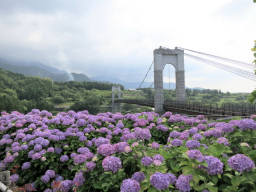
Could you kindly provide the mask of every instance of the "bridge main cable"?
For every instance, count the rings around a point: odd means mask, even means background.
[[[142,85],[147,77],[147,76],[151,69],[154,63],[154,62],[153,60],[144,78],[140,84],[138,88],[138,89],[141,88]]]
[[[251,68],[254,69],[254,65],[252,64],[241,61],[231,59],[224,57],[218,56],[211,54],[202,52],[189,49],[185,48],[178,47],[176,48],[192,52],[199,54],[204,55],[211,57],[212,57],[223,60],[229,62],[239,64],[240,66],[243,65],[241,66],[246,66]]]
[[[224,70],[235,74],[245,78],[248,79],[253,80],[251,81],[256,81],[256,77],[254,73],[251,73],[247,71],[234,67],[231,67],[227,65],[225,65],[221,63],[207,59],[192,55],[185,53],[183,54],[187,56],[188,56],[194,59],[199,60],[208,64],[210,64],[218,68],[220,68]]]

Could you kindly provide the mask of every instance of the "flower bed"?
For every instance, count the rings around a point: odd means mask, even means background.
[[[256,174],[255,167],[256,153],[255,149],[256,123],[253,119],[233,120],[226,122],[216,122],[208,123],[202,115],[192,118],[167,112],[162,116],[152,112],[146,112],[135,114],[121,114],[103,113],[96,115],[90,115],[86,110],[76,113],[72,111],[59,113],[55,116],[48,112],[34,109],[29,114],[22,114],[14,111],[10,114],[2,112],[0,119],[0,170],[11,170],[11,181],[25,191],[42,191],[46,192],[57,191],[97,192],[104,191],[138,192],[143,191],[151,192],[162,191],[179,191],[183,192],[192,191],[228,191],[256,191]]]

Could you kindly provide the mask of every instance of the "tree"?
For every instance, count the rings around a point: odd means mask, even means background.
[[[256,90],[255,90],[250,94],[249,99],[250,102],[254,102],[256,99]],[[256,42],[255,40],[255,44],[253,48],[252,49],[252,50],[254,54],[255,60],[253,62],[256,66]],[[253,1],[256,2],[256,0]],[[255,73],[256,75],[256,70]]]

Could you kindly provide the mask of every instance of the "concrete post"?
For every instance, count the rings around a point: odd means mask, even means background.
[[[184,71],[176,71],[176,100],[179,101],[185,101],[185,75]]]
[[[164,109],[163,108],[164,101],[163,88],[163,71],[162,60],[162,56],[156,52],[154,52],[154,81],[155,95],[154,102],[155,112],[160,113],[162,113]]]
[[[121,100],[121,96],[122,94],[120,86],[112,86],[112,113],[121,112],[121,104],[119,103],[115,103],[115,95],[117,95],[119,100],[120,98]]]

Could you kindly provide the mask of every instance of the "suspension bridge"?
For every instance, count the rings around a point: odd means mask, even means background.
[[[211,116],[248,116],[252,114],[256,114],[256,105],[249,104],[245,105],[226,105],[219,107],[215,105],[211,105],[203,103],[191,103],[186,99],[185,84],[185,75],[184,58],[187,57],[199,62],[210,65],[250,80],[256,81],[256,77],[254,73],[254,66],[252,63],[248,63],[211,54],[189,49],[179,47],[175,47],[175,49],[171,49],[163,47],[154,50],[154,58],[138,88],[142,88],[142,87],[150,72],[153,68],[154,77],[154,81],[149,88],[154,88],[154,100],[123,99],[118,99],[112,102],[119,103],[125,103],[142,105],[147,106],[154,107],[155,112],[159,113],[163,113],[165,111],[169,111],[181,113],[194,115],[199,114],[203,114]],[[171,65],[175,68],[176,88],[176,99],[173,101],[164,100],[163,87],[163,71],[167,64]]]

